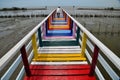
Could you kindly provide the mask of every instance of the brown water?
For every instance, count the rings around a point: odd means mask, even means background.
[[[120,25],[119,21],[120,23],[120,18],[88,18],[76,17],[77,20],[82,24],[92,33],[94,34],[92,35],[94,35],[102,42],[110,49],[118,56],[120,57],[120,41],[119,43],[120,39]]]

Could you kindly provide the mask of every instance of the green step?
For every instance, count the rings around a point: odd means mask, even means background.
[[[77,41],[43,41],[43,46],[78,46],[79,45]]]

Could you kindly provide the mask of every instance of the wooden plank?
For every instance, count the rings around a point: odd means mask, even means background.
[[[36,69],[34,70],[40,69],[38,70],[42,70],[53,69],[51,70],[56,69],[60,69],[58,70],[65,69],[66,70],[75,69],[73,70],[77,69],[82,70],[86,69],[90,69],[90,66],[88,64],[84,64],[80,65],[74,64],[76,65],[30,65],[30,69],[32,70]]]
[[[47,62],[54,61],[52,62],[56,61],[60,62],[58,61],[85,61],[87,59],[83,57],[65,57],[67,58],[62,57],[64,58],[60,57],[62,58],[56,57],[58,58],[52,58],[54,57],[50,58],[49,57],[47,58],[41,58],[33,59],[33,61],[46,61],[44,62],[49,61]]]
[[[43,46],[78,46],[79,44],[75,41],[43,41]]]
[[[32,75],[38,76],[45,75],[43,76],[48,75],[46,76],[56,75],[54,76],[59,75],[59,76],[62,75],[60,76],[67,75],[68,76],[73,75],[71,76],[76,75],[85,75],[89,74],[89,69],[80,69],[82,70],[77,69],[73,70],[75,69],[70,70],[68,69],[69,70],[62,69],[64,70],[61,70],[57,69],[59,70],[54,69],[48,70],[50,69],[46,70],[38,69],[37,70],[35,69],[31,69],[31,75],[34,76]]]
[[[45,53],[38,54],[38,57],[81,57],[81,54],[79,53],[67,53],[61,54],[60,52],[56,54],[52,53],[47,53],[49,54]]]
[[[96,80],[96,77],[95,76],[91,77],[90,77],[87,75],[81,75],[77,76],[32,76],[29,78],[25,77],[24,80],[41,80],[39,79],[46,80]]]
[[[76,65],[85,64],[83,65],[88,64],[87,61],[72,61],[70,62],[31,62],[31,65]]]
[[[65,20],[65,18],[55,18],[52,20]]]

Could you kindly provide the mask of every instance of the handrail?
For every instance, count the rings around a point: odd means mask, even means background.
[[[29,33],[21,40],[11,49],[0,59],[0,71],[5,67],[10,60],[14,57],[15,53],[19,51],[20,49],[29,39],[38,29],[49,17],[50,15],[51,17],[51,14],[56,10],[54,10],[41,22],[31,31],[29,32],[31,33]]]
[[[86,37],[90,37],[88,38],[97,45],[100,49],[108,58],[120,71],[120,58],[118,57],[108,48],[100,41],[94,36],[86,29],[77,21],[72,17],[63,9],[63,10],[75,23],[79,26],[77,27],[81,27],[79,28],[88,36]]]

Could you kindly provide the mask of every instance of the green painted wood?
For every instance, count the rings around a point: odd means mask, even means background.
[[[43,41],[43,46],[77,46],[80,45],[76,42],[78,41]]]
[[[43,45],[41,34],[41,29],[39,27],[38,32],[39,42],[39,46],[42,47]]]
[[[76,39],[79,44],[80,33],[80,29],[81,28],[77,27],[77,35]]]

